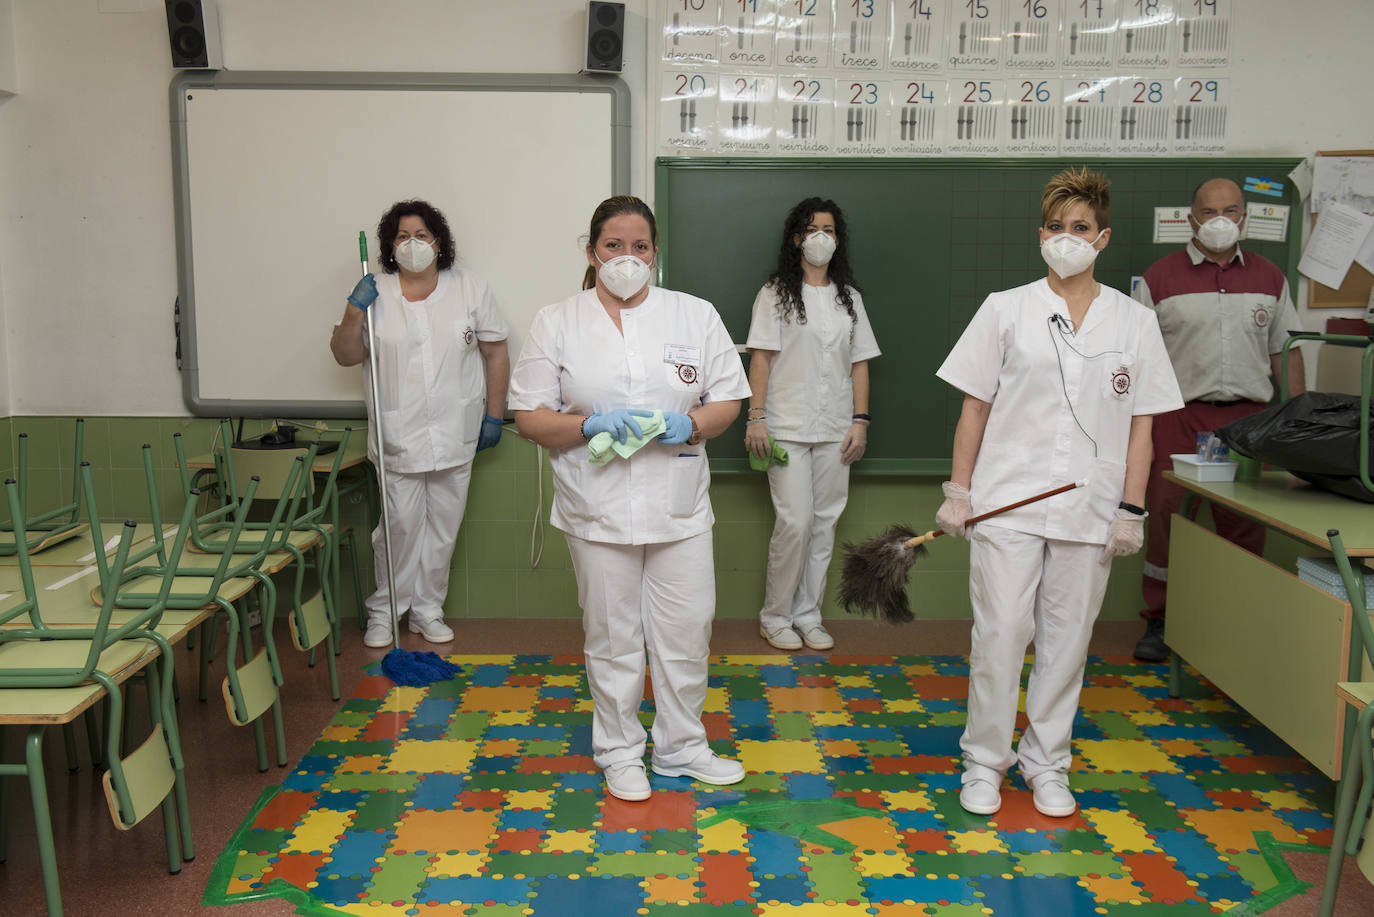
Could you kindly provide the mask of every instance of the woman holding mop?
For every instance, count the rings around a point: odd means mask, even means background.
[[[549,450],[556,489],[550,522],[565,533],[576,575],[583,617],[588,684],[593,701],[592,750],[610,795],[632,802],[651,796],[643,759],[647,738],[637,716],[644,693],[646,650],[652,669],[655,709],[651,766],[655,774],[724,786],[743,780],[744,768],[711,752],[701,718],[707,695],[707,656],[715,605],[709,472],[704,441],[721,434],[738,414],[739,402],[749,391],[740,359],[716,310],[705,300],[649,285],[658,249],[654,215],[638,197],[617,196],[600,203],[592,216],[586,249],[587,268],[582,292],[537,313],[512,376],[511,404],[520,434]],[[600,434],[623,448],[604,464],[589,463],[589,442]]]
[[[409,629],[431,643],[448,643],[455,639],[443,616],[452,553],[463,515],[475,452],[499,442],[509,373],[508,327],[485,280],[455,265],[454,239],[445,216],[424,200],[397,202],[382,217],[377,228],[382,275],[365,274],[355,287],[331,339],[331,350],[340,366],[364,365],[365,386],[375,387],[381,417],[374,416],[373,399],[366,399],[369,415],[369,459],[378,465],[378,427],[385,452],[385,481],[381,483],[390,511],[372,535],[377,591],[365,601],[368,621],[363,642],[371,648],[393,644],[390,590],[394,588],[398,616],[409,610]],[[369,367],[365,318],[372,309],[378,380]],[[395,584],[386,575],[385,521],[391,524],[390,541]]]
[[[745,438],[750,454],[766,461],[779,446],[788,456],[787,463],[769,462],[767,472],[775,515],[760,622],[760,635],[778,650],[831,649],[835,642],[822,624],[821,608],[838,519],[847,501],[849,466],[865,453],[868,427],[868,360],[880,354],[849,265],[847,230],[843,214],[834,202],[810,197],[794,206],[785,220],[777,269],[756,297],[747,342],[751,355],[749,378],[751,392]]]
[[[1146,481],[1150,464],[1152,416],[1182,406],[1179,392],[1154,313],[1093,279],[1093,262],[1110,240],[1108,179],[1083,169],[1054,175],[1043,191],[1039,242],[1049,273],[1039,281],[987,297],[936,375],[965,393],[954,437],[951,476],[937,520],[944,531],[970,540],[970,595],[974,614],[966,729],[961,739],[964,765],[960,803],[969,812],[986,815],[999,811],[1002,776],[1015,761],[1040,813],[1061,818],[1077,810],[1069,785],[1071,727],[1076,713],[1091,629],[1102,602],[1113,557],[1137,552],[1142,546]],[[965,522],[978,512],[1006,505],[1055,483],[1081,479],[1088,485],[1001,514],[965,530]],[[1025,649],[1034,640],[1034,659],[1024,704],[1029,722],[1014,753],[1011,744]]]

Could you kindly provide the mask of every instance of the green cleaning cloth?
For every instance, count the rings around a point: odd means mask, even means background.
[[[595,466],[603,466],[612,460],[616,454],[627,459],[649,442],[667,430],[662,410],[656,410],[648,417],[635,417],[642,432],[642,436],[635,436],[632,430],[627,429],[625,442],[621,443],[609,432],[599,433],[592,437],[588,444],[589,454],[588,461]]]
[[[764,458],[760,458],[751,452],[749,454],[749,464],[752,469],[758,471],[766,471],[770,464],[785,466],[789,461],[788,453],[779,445],[774,437],[770,435],[768,439],[771,450],[770,454]]]

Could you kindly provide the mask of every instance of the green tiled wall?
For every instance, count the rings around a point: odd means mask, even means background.
[[[498,446],[477,456],[464,523],[454,553],[446,614],[450,617],[504,617],[526,619],[578,616],[577,593],[569,555],[562,534],[546,524],[554,490],[547,460],[538,470],[536,449],[508,429]],[[140,449],[144,442],[153,446],[161,504],[175,512],[182,506],[171,437],[181,432],[188,456],[208,453],[217,440],[218,422],[195,418],[98,417],[85,419],[85,457],[93,467],[102,517],[148,519]],[[721,474],[712,481],[712,499],[717,518],[714,534],[718,617],[748,619],[758,614],[773,513],[763,474]],[[941,498],[938,477],[852,476],[848,506],[838,525],[837,543],[863,540],[897,522],[931,526]],[[69,499],[75,423],[72,417],[14,417],[6,419],[0,465],[13,475],[17,434],[29,433],[29,502],[34,509]],[[933,542],[914,570],[909,589],[913,610],[920,619],[968,619],[967,546],[962,540],[942,538]],[[1133,620],[1139,606],[1140,556],[1116,561],[1101,616],[1106,619]],[[372,570],[366,502],[357,494],[342,505],[343,525],[355,528],[364,593],[371,589]],[[1298,546],[1274,535],[1267,553],[1280,564],[1292,565]],[[844,616],[834,599],[842,555],[838,549],[831,569],[825,615]],[[543,549],[537,567],[531,567],[531,545],[537,529],[543,532]],[[344,558],[345,616],[352,606],[348,558]],[[267,428],[266,422],[249,422],[244,436],[254,436]]]

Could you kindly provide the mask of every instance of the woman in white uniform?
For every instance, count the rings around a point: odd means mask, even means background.
[[[331,350],[340,366],[364,365],[365,386],[377,385],[382,417],[374,417],[372,397],[365,398],[369,415],[369,458],[376,465],[379,425],[385,450],[386,478],[382,488],[387,500],[398,615],[409,611],[409,630],[434,643],[452,642],[454,635],[443,619],[451,558],[464,510],[475,452],[495,445],[500,439],[510,364],[507,346],[508,327],[485,280],[455,265],[454,238],[442,213],[422,200],[395,203],[378,222],[378,258],[384,273],[364,275],[355,288],[331,340]],[[383,528],[379,525],[372,534],[377,590],[365,601],[368,621],[363,642],[371,648],[393,643]],[[372,307],[379,380],[373,379],[367,359],[366,312]]]
[[[586,251],[588,267],[582,292],[537,313],[512,376],[511,404],[520,434],[549,449],[556,488],[550,522],[565,533],[575,570],[583,616],[587,675],[594,706],[592,737],[594,758],[613,797],[633,801],[650,798],[643,758],[647,738],[637,716],[644,693],[647,648],[656,708],[651,766],[655,773],[725,786],[743,779],[744,768],[711,752],[701,717],[707,694],[707,656],[715,604],[708,466],[704,443],[729,427],[748,388],[739,357],[715,309],[705,300],[648,285],[657,252],[656,224],[651,210],[637,198],[622,195],[605,201],[593,213]],[[651,435],[660,410],[665,428],[631,455],[599,466],[589,463],[588,441],[600,432],[630,444]]]
[[[760,635],[778,650],[831,649],[835,642],[822,624],[821,608],[837,523],[846,503],[850,465],[863,455],[867,442],[869,378],[867,361],[880,354],[847,258],[847,230],[841,209],[832,201],[809,197],[793,207],[786,218],[777,268],[755,299],[747,343],[751,356],[749,378],[751,393],[745,440],[752,455],[768,459],[775,441],[788,453],[788,464],[770,463],[767,471],[776,521],[770,542],[764,600],[760,615]]]
[[[970,539],[970,593],[974,616],[966,729],[961,739],[964,766],[960,803],[970,813],[991,814],[999,810],[1001,779],[1014,761],[1032,792],[1034,807],[1044,815],[1063,818],[1077,809],[1067,776],[1072,762],[1070,743],[1092,625],[1100,609],[1113,557],[1137,552],[1142,545],[1145,489],[1150,462],[1152,416],[1181,407],[1181,398],[1153,311],[1093,280],[1093,262],[1110,238],[1108,180],[1092,172],[1070,170],[1051,178],[1042,195],[1041,253],[1050,268],[1046,279],[987,297],[937,375],[966,394],[954,436],[951,480],[943,485],[945,499],[936,517],[943,531]],[[1088,485],[966,527],[966,519],[1062,484],[1086,479]],[[1029,722],[1014,753],[1012,742],[1025,649],[1033,639],[1035,652],[1024,705]]]

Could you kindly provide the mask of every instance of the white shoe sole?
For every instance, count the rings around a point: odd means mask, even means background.
[[[1036,810],[1041,814],[1048,817],[1062,818],[1073,815],[1077,810],[1077,804],[1066,807],[1059,807],[1043,806],[1033,799],[1033,803]]]
[[[785,651],[793,651],[802,649],[805,645],[799,638],[795,644],[778,642],[773,638],[769,636],[766,630],[760,627],[760,636],[774,648]]]
[[[688,767],[669,767],[657,765],[651,765],[652,772],[663,777],[688,777],[700,782],[715,786],[724,786],[736,784],[742,782],[747,773],[741,772],[738,776],[731,779],[724,779],[711,775],[705,775]]]
[[[383,648],[391,646],[393,642],[391,635],[389,633],[383,640],[370,640],[364,636],[363,642],[366,647],[373,648]]]
[[[616,792],[608,783],[606,786],[607,793],[613,797],[623,801],[632,802],[636,802],[648,800],[652,794],[651,790],[647,790],[636,793],[628,793]]]
[[[961,795],[960,802],[961,808],[972,814],[987,816],[998,813],[1001,807],[1000,799],[996,806],[986,806],[974,805],[966,802]]]
[[[444,644],[451,643],[455,640],[455,635],[450,628],[448,635],[443,637],[432,637],[424,630],[418,627],[410,626],[408,630],[412,633],[420,635],[426,642],[437,644]]]
[[[824,651],[833,649],[835,645],[834,640],[830,639],[825,642],[813,642],[807,639],[804,635],[802,639],[805,647],[819,651]]]

